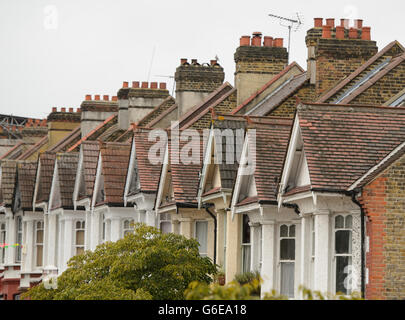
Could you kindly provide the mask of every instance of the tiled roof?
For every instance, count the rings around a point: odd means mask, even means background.
[[[259,201],[259,199],[256,195],[255,197],[250,197],[246,198],[235,205],[235,207],[239,207],[249,204],[255,203]]]
[[[118,115],[116,114],[107,118],[103,123],[99,124],[96,128],[89,132],[86,136],[82,138],[75,144],[66,151],[69,152],[76,150],[77,151],[79,146],[85,141],[88,140],[92,141],[96,140],[107,130],[114,125],[117,124],[118,119]]]
[[[28,210],[28,209],[32,210],[32,205],[35,183],[35,178],[37,167],[38,161],[25,161],[18,164],[18,178],[20,189],[22,205],[22,208]]]
[[[175,100],[172,96],[168,96],[162,103],[156,107],[137,123],[138,126],[150,127],[150,122],[152,122],[164,112],[175,105]]]
[[[360,75],[370,68],[374,64],[375,64],[386,56],[391,51],[397,47],[400,52],[404,52],[405,50],[399,42],[393,41],[366,62],[355,71],[326,93],[317,100],[317,103],[323,103],[327,101],[338,93],[343,89],[350,83]]]
[[[51,208],[54,209],[58,207],[69,208],[73,208],[73,195],[75,183],[75,178],[77,169],[78,161],[78,153],[63,153],[61,154],[57,154],[56,158],[58,171],[59,185],[59,189],[60,195],[58,195],[60,201],[58,206]]]
[[[250,110],[249,110],[247,114],[257,116],[264,116],[270,113],[283,103],[286,99],[290,97],[306,83],[308,82],[306,73],[304,73],[299,75],[291,77],[282,84],[275,90],[254,107]]]
[[[49,201],[49,198],[52,181],[54,171],[54,167],[56,156],[55,152],[45,152],[39,155],[39,159],[40,165],[39,176],[36,177],[37,181],[39,178],[38,185],[38,189],[36,199],[36,203],[47,202]]]
[[[207,113],[216,105],[223,101],[226,97],[233,93],[237,89],[235,89],[227,82],[225,82],[205,99],[200,103],[191,109],[182,116],[180,117],[179,122],[179,128],[182,130],[189,128],[191,125]]]
[[[157,192],[160,174],[162,165],[160,164],[152,164],[149,160],[148,154],[150,149],[155,143],[154,141],[148,141],[150,130],[140,128],[136,128],[134,132],[135,147],[137,164],[138,168],[138,173],[142,192]]]
[[[127,143],[108,142],[101,144],[100,148],[102,160],[102,173],[104,177],[104,188],[106,200],[105,202],[109,204],[116,205],[124,204],[123,198],[125,185],[129,162],[131,145]]]
[[[57,143],[53,146],[46,151],[57,152],[64,152],[79,141],[81,138],[81,127],[80,125],[77,127],[68,134]]]
[[[17,162],[12,160],[2,160],[1,163],[1,168],[2,172],[1,179],[1,195],[0,204],[10,207],[12,205],[14,192],[16,184],[17,170]]]
[[[273,119],[273,123],[265,124],[253,125],[251,129],[256,129],[256,167],[254,172],[255,184],[256,182],[257,196],[259,201],[276,201],[278,184],[280,180],[282,172],[284,160],[288,145],[291,130],[293,121],[289,121],[287,125],[285,119]],[[249,143],[249,152],[254,153],[254,144]],[[247,139],[253,138],[250,134]]]
[[[86,141],[81,144],[81,149],[83,153],[83,169],[82,173],[84,176],[85,194],[80,194],[79,197],[87,197],[91,198],[93,194],[93,191],[97,167],[99,152],[100,150],[98,141]]]
[[[26,142],[24,141],[20,141],[17,143],[5,153],[1,156],[0,155],[0,160],[7,159],[14,160],[18,158],[23,152],[26,145]]]
[[[236,108],[231,112],[232,115],[236,114],[242,110],[243,109],[256,98],[278,80],[283,76],[289,72],[292,68],[297,67],[301,72],[305,72],[304,71],[296,62],[293,62],[289,65],[278,74],[275,76],[261,88],[253,94]]]
[[[181,152],[182,149],[187,143],[189,147],[199,148],[200,152],[199,158],[197,155],[193,155],[194,159],[196,163],[185,164],[181,160],[179,152],[176,152],[173,146],[173,141],[169,138],[169,146],[170,164],[172,179],[172,183],[174,194],[174,199],[177,204],[183,203],[184,204],[197,204],[197,195],[199,183],[199,176],[202,165],[203,153],[203,139],[199,139],[199,142],[193,141],[190,142],[186,141],[179,141],[179,151]],[[170,160],[178,158],[177,165]]]
[[[405,140],[405,108],[374,107],[346,105],[311,104],[313,105],[300,105],[298,109],[298,115],[304,146],[304,151],[307,159],[312,189],[346,190],[349,186],[361,177],[371,168],[378,163]]]
[[[49,142],[49,140],[48,135],[46,135],[38,141],[35,145],[30,148],[20,156],[19,155],[18,160],[25,160],[27,159],[35,153],[39,151],[43,146]]]
[[[165,110],[156,117],[145,126],[147,128],[152,128],[161,121],[165,118],[169,116],[173,113],[176,112],[176,116],[172,119],[177,119],[178,106],[177,104],[173,104],[172,106]]]

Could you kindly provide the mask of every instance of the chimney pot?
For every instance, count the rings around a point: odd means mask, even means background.
[[[33,123],[33,119],[29,118],[31,119],[28,119],[28,124],[32,124]],[[55,109],[55,113],[56,112],[56,108],[52,108]]]
[[[191,59],[191,64],[194,65],[198,65],[197,59]]]
[[[261,46],[262,33],[260,32],[254,32],[252,37],[251,40],[251,45],[254,46]]]
[[[349,39],[357,39],[358,37],[358,30],[355,28],[350,28],[349,31]]]
[[[104,95],[103,98],[104,101],[109,101],[109,95]]]
[[[345,37],[345,28],[342,26],[336,26],[336,39],[344,39]]]
[[[283,38],[275,38],[273,44],[274,47],[283,47]]]
[[[90,95],[86,95],[85,98],[86,101],[90,101],[92,98],[92,96]]]
[[[77,108],[76,111],[78,113],[80,113],[81,112],[81,108]]]
[[[158,87],[158,83],[156,82],[151,82],[150,87],[152,89],[157,89]]]
[[[69,112],[72,113],[74,112],[74,108],[69,108]]]
[[[160,83],[159,86],[160,89],[165,90],[166,90],[166,83]]]
[[[348,29],[349,27],[349,19],[340,19],[341,23],[341,24],[340,26],[345,28]]]
[[[330,26],[332,28],[336,27],[335,26],[335,19],[333,18],[329,18],[327,19],[326,20],[326,25]]]
[[[66,112],[66,108],[61,108],[61,112]]]
[[[113,96],[112,99],[112,101],[118,101],[118,97],[117,96]]]
[[[123,84],[123,88],[128,88],[128,82],[124,81]]]
[[[180,61],[180,64],[183,65],[187,63],[187,59],[186,58],[182,58]]]
[[[57,112],[57,108],[55,107],[53,107],[52,110],[52,112]],[[29,119],[28,122],[28,123],[32,122],[30,120],[32,119]]]
[[[249,46],[250,44],[250,36],[242,36],[240,39],[240,46]]]
[[[323,26],[322,27],[322,38],[329,39],[331,38],[331,27],[329,25],[325,25]]]
[[[100,95],[95,95],[95,98],[94,99],[98,101],[99,99],[100,101]]]
[[[371,32],[370,34],[371,28],[369,27],[362,27],[362,40],[371,40]]]
[[[317,28],[321,28],[323,24],[323,18],[314,18],[314,27]]]
[[[139,88],[140,84],[139,81],[133,81],[132,84],[132,88]]]
[[[211,66],[215,66],[217,64],[217,60],[210,60],[210,64]]]
[[[263,46],[264,45],[266,47],[272,47],[273,45],[273,37],[268,36],[264,36]]]
[[[147,82],[142,82],[142,88],[146,89],[147,88],[148,88],[149,83]]]
[[[12,131],[16,131],[16,125],[13,125],[12,127]]]
[[[362,29],[363,25],[363,20],[361,19],[356,19],[354,22],[354,27],[358,29]]]

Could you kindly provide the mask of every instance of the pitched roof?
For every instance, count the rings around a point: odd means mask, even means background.
[[[81,148],[83,155],[83,166],[82,173],[84,177],[83,183],[85,187],[84,194],[79,194],[79,198],[87,197],[91,198],[93,194],[94,185],[97,168],[97,165],[100,148],[99,147],[99,142],[95,141],[85,141],[81,144]]]
[[[405,140],[405,108],[374,107],[366,106],[318,104],[299,105],[297,113],[310,175],[312,189],[345,190],[371,168],[377,164],[393,150]]]
[[[284,160],[287,150],[291,130],[293,121],[284,119],[277,119],[273,118],[273,121],[266,124],[257,124],[252,126],[251,129],[256,129],[255,143],[249,142],[255,137],[251,135],[247,135],[247,137],[249,144],[249,151],[252,154],[256,154],[255,168],[254,175],[257,193],[257,197],[258,201],[269,202],[273,202],[277,201],[277,190],[280,177],[282,173]]]
[[[102,160],[102,173],[104,177],[104,188],[106,200],[105,203],[113,205],[119,205],[124,203],[123,198],[126,179],[126,176],[128,169],[131,145],[127,143],[107,142],[101,144],[100,149]]]
[[[140,126],[151,127],[150,123],[152,122],[163,113],[175,105],[175,100],[172,96],[168,96],[160,105],[157,106],[143,118],[142,119],[138,121],[137,125]]]
[[[13,201],[14,191],[16,186],[17,168],[17,162],[13,160],[2,160],[1,163],[1,195],[0,204],[9,207],[12,205]]]
[[[231,112],[232,115],[236,114],[246,107],[248,105],[256,98],[261,94],[266,91],[269,87],[275,83],[292,69],[295,67],[299,69],[301,72],[305,72],[299,65],[298,63],[294,62],[293,62],[285,68],[278,74],[271,79],[261,88],[254,93]]]
[[[159,180],[162,164],[152,164],[149,159],[149,149],[156,143],[152,140],[153,141],[149,141],[148,137],[149,137],[150,130],[145,129],[141,128],[137,128],[134,132],[135,148],[136,153],[137,169],[140,181],[141,192],[157,192]]]
[[[284,82],[275,90],[271,93],[254,107],[246,113],[249,115],[260,116],[264,116],[270,113],[283,103],[286,99],[290,97],[306,83],[308,82],[307,76],[306,72],[301,74],[290,78]]]
[[[47,202],[49,201],[50,189],[51,189],[52,179],[54,171],[54,167],[56,156],[55,152],[45,152],[39,155],[39,160],[40,166],[39,175],[35,176],[38,184],[38,189],[36,199],[36,203]]]
[[[389,52],[398,47],[399,51],[405,52],[405,50],[402,46],[398,41],[393,41],[362,65],[355,71],[346,78],[323,95],[317,100],[317,103],[323,103],[327,101],[334,96],[343,89],[351,82],[360,75],[369,69],[372,65],[377,63],[377,62],[382,60]]]
[[[44,137],[40,139],[37,143],[26,151],[21,155],[18,158],[18,160],[25,160],[27,159],[35,153],[37,152],[45,145],[49,142],[49,138],[48,135],[45,135]]]
[[[190,110],[180,117],[179,122],[179,128],[182,130],[186,129],[207,113],[214,107],[224,100],[227,97],[231,94],[237,90],[231,86],[227,81],[218,88],[207,96],[203,101],[192,108]]]
[[[32,205],[35,183],[35,178],[37,167],[38,161],[25,161],[18,163],[18,179],[20,187],[22,206],[23,209],[32,209]]]
[[[59,187],[58,204],[51,209],[55,209],[59,207],[66,208],[73,208],[73,197],[72,197],[74,190],[75,182],[74,178],[76,174],[78,162],[78,153],[64,153],[60,154],[57,154],[56,158],[58,173]]]
[[[10,159],[11,160],[15,159],[19,156],[20,156],[23,151],[23,147],[24,147],[26,143],[24,141],[20,141],[17,143],[5,153],[4,154],[0,156],[0,160],[6,159]]]
[[[84,141],[89,140],[93,141],[100,137],[104,132],[114,125],[117,124],[118,119],[118,115],[116,114],[109,117],[103,122],[96,127],[96,128],[91,131],[85,136],[80,139],[80,140],[67,150],[67,152],[70,152],[79,149],[77,149]]]
[[[175,116],[171,118],[175,119],[173,120],[177,119],[177,114],[178,106],[177,104],[173,104],[173,105],[165,110],[157,116],[144,127],[148,128],[152,128],[159,123],[159,122],[168,117],[169,117],[170,120],[170,115],[175,112]]]

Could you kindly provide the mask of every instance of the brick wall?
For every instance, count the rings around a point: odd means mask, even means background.
[[[365,209],[365,213],[368,218],[366,225],[366,231],[369,238],[369,252],[366,253],[366,266],[369,271],[369,281],[366,287],[366,299],[405,299],[405,156],[401,157],[382,174],[376,179],[365,187],[364,187],[360,201]]]

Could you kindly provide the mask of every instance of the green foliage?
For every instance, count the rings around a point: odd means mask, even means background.
[[[236,275],[234,279],[234,281],[240,284],[241,285],[243,285],[251,283],[255,280],[256,280],[259,282],[259,286],[251,293],[260,295],[260,289],[261,291],[260,285],[262,281],[261,278],[260,272],[258,271],[251,272],[248,272],[241,274]]]
[[[58,278],[57,289],[45,289],[43,283],[25,292],[23,298],[29,297],[34,300],[113,300],[165,299],[172,300],[183,299],[183,293],[190,282],[197,281],[204,283],[210,283],[216,271],[216,267],[209,258],[199,256],[198,243],[195,239],[187,239],[183,236],[172,234],[163,234],[157,229],[141,224],[135,224],[135,234],[127,234],[125,238],[113,243],[109,242],[98,246],[94,252],[87,251],[81,255],[73,257],[68,264],[68,269]]]
[[[319,291],[313,291],[303,286],[300,286],[299,289],[302,293],[303,299],[306,300],[363,300],[360,293],[356,292],[354,292],[349,295],[345,295],[341,293],[336,294],[326,293],[322,293]]]

